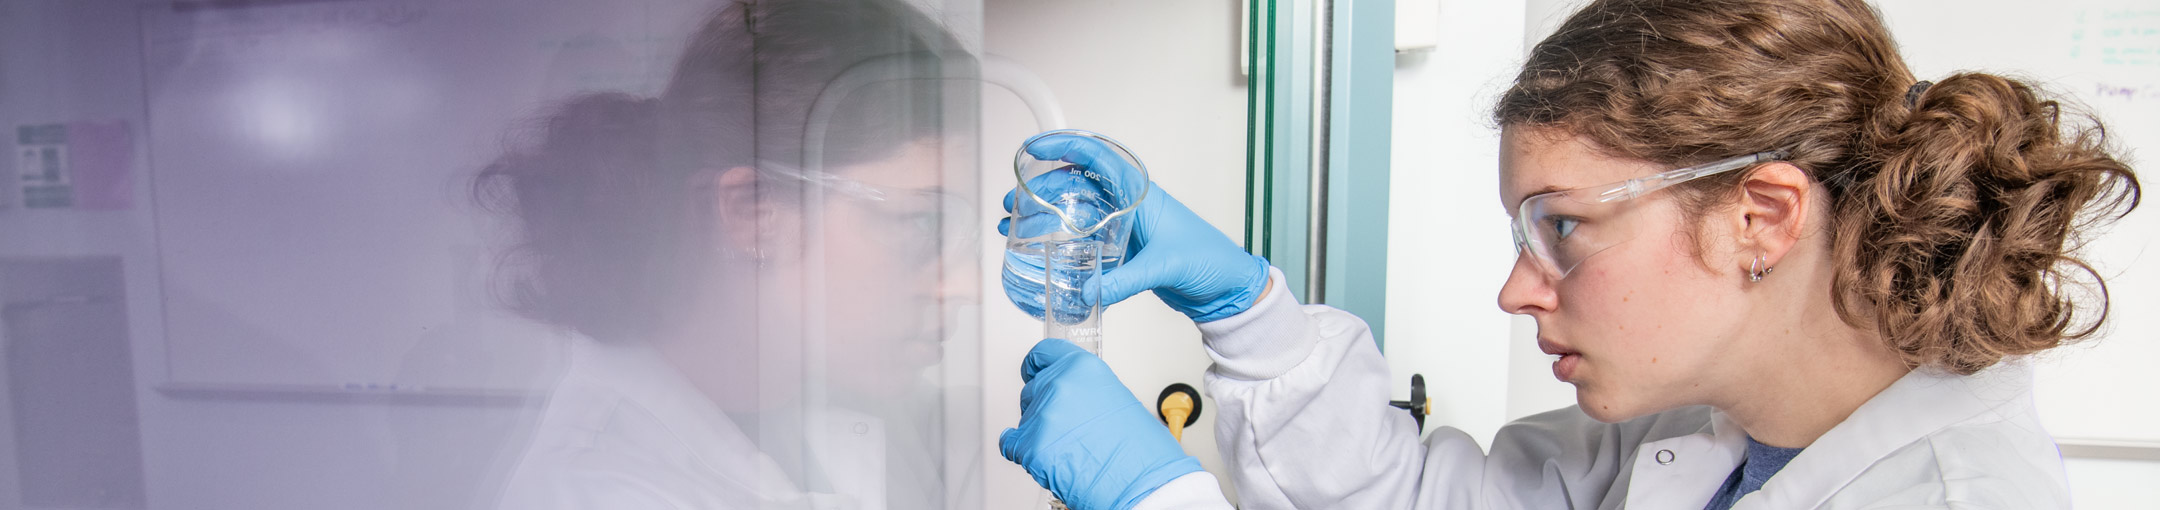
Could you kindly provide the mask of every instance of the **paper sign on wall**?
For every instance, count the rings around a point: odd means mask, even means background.
[[[17,128],[16,172],[18,184],[13,201],[28,209],[62,209],[117,210],[130,208],[132,204],[132,141],[126,124],[121,121],[22,125]]]
[[[69,177],[67,159],[66,126],[59,124],[19,126],[17,144],[18,162],[16,168],[20,186],[19,202],[24,208],[35,209],[69,208],[73,206],[73,192]]]

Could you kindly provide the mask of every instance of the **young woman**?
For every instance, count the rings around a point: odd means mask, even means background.
[[[1860,0],[1600,0],[1588,5],[1537,46],[1494,111],[1502,130],[1499,201],[1514,221],[1519,256],[1498,296],[1502,309],[1537,320],[1539,348],[1558,357],[1553,373],[1576,387],[1578,405],[1526,418],[1503,428],[1486,452],[1460,430],[1439,429],[1420,447],[1413,422],[1387,405],[1388,369],[1360,319],[1336,309],[1298,305],[1274,270],[1239,249],[1163,194],[1151,194],[1130,264],[1104,276],[1099,292],[1107,303],[1150,289],[1198,319],[1214,364],[1204,381],[1218,403],[1217,436],[1246,508],[2067,508],[2069,499],[2059,453],[2035,416],[2026,356],[2089,336],[2105,315],[2105,288],[2073,251],[2089,228],[2135,208],[2139,187],[2129,167],[2109,152],[2100,130],[2024,82],[1972,72],[1922,82],[1910,74],[1878,15]],[[1159,431],[1100,361],[1060,341],[1046,339],[1024,362],[1023,419],[1000,441],[1004,453],[1078,508],[1225,507],[1211,479]],[[1092,163],[1088,150],[1064,150],[1067,161]]]

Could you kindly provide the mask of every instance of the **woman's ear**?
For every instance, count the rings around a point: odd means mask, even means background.
[[[1787,162],[1773,162],[1751,171],[1741,184],[1740,223],[1740,238],[1745,251],[1742,263],[1744,270],[1757,255],[1763,257],[1764,264],[1773,266],[1783,259],[1812,226],[1809,222],[1814,197],[1808,174]]]
[[[771,209],[763,200],[759,200],[757,172],[753,167],[737,166],[721,170],[714,178],[712,212],[717,221],[719,239],[735,249],[750,250],[758,247],[760,232],[771,219]]]

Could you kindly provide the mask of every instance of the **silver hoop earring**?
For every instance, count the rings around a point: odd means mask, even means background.
[[[1749,274],[1750,282],[1761,282],[1775,268],[1765,265],[1765,259],[1763,254],[1759,253],[1757,257],[1752,262]]]

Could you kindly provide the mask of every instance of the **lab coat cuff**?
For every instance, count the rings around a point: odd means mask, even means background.
[[[1218,373],[1238,379],[1253,380],[1269,379],[1281,375],[1305,360],[1320,340],[1320,336],[1288,287],[1281,271],[1271,266],[1268,270],[1271,282],[1268,294],[1252,307],[1236,315],[1216,321],[1198,324],[1205,345]]]
[[[1133,506],[1131,510],[1156,510],[1217,509],[1227,510],[1233,508],[1222,493],[1218,480],[1210,472],[1198,471],[1181,476],[1164,485]]]

